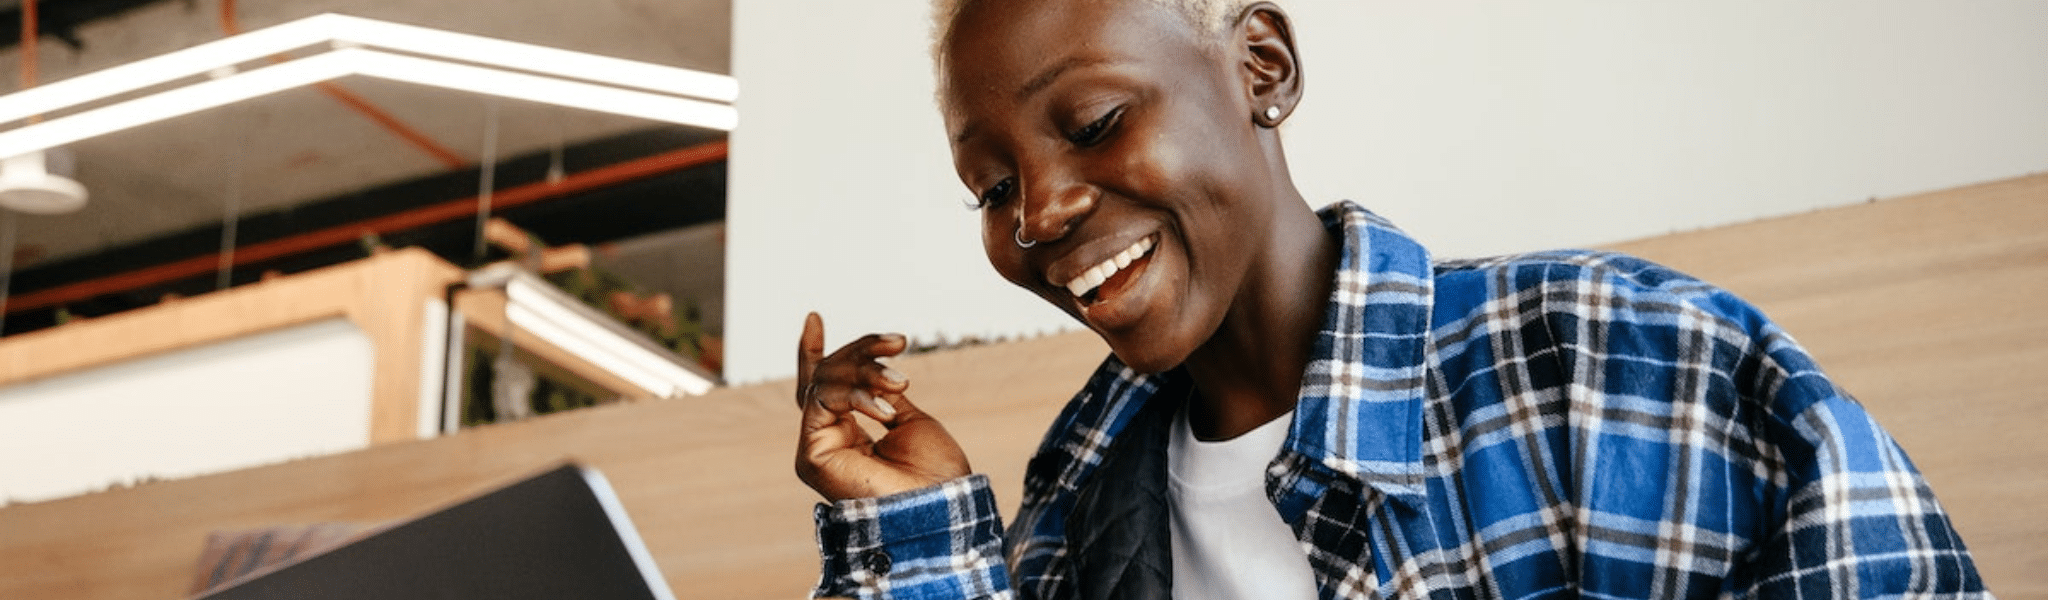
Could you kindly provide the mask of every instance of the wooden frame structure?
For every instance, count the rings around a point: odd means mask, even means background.
[[[74,322],[62,326],[0,339],[0,387],[7,385],[335,317],[346,317],[368,336],[375,351],[371,413],[371,444],[419,438],[424,376],[428,362],[440,359],[430,340],[444,324],[433,321],[426,304],[440,304],[446,287],[462,277],[461,270],[416,247],[388,252],[361,260],[126,312]]]

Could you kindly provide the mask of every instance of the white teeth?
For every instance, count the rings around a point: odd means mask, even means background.
[[[1095,266],[1064,285],[1076,297],[1083,296],[1098,287],[1110,277],[1150,251],[1153,246],[1152,238],[1147,237],[1140,240],[1113,257]]]
[[[1117,269],[1111,261],[1098,265],[1089,272],[1089,279],[1094,281],[1098,284],[1117,272]]]

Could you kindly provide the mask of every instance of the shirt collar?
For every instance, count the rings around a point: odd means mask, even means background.
[[[1425,477],[1422,459],[1422,409],[1433,290],[1432,266],[1426,249],[1384,219],[1351,202],[1340,202],[1318,212],[1327,228],[1340,236],[1343,246],[1324,320],[1303,378],[1291,434],[1284,447],[1398,500],[1422,497]]]

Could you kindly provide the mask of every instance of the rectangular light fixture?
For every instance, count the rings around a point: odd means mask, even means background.
[[[360,45],[499,67],[649,90],[725,103],[735,102],[738,92],[737,81],[730,76],[479,36],[340,15],[322,15],[327,19],[336,43]]]
[[[522,336],[530,336],[575,355],[583,360],[659,397],[672,397],[704,394],[718,384],[715,378],[685,365],[674,353],[643,338],[642,334],[628,329],[535,276],[510,264],[499,264],[471,274],[468,283],[473,289],[502,288],[506,299],[506,317]]]
[[[326,47],[323,52],[206,80],[0,132],[0,156],[15,156],[340,77],[360,75],[728,131],[736,125],[737,82],[728,76],[471,35],[325,13],[37,87],[0,97],[0,123],[63,112],[140,90],[198,76],[231,72],[243,65],[309,47]]]
[[[82,104],[181,79],[201,75],[305,47],[331,37],[330,15],[320,15],[222,39],[42,85],[0,97],[0,122],[18,121],[34,115],[54,113]]]

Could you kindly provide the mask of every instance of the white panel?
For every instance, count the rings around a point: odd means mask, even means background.
[[[2024,1],[1830,0],[1796,3],[1738,0],[1435,3],[1340,0],[1283,1],[1294,16],[1308,80],[1306,102],[1284,131],[1297,182],[1313,204],[1353,198],[1390,217],[1445,255],[1471,255],[1610,242],[2022,175],[2048,165],[2048,3]],[[1002,282],[983,261],[976,219],[964,209],[932,99],[927,2],[802,3],[785,0],[735,0],[734,70],[748,88],[739,105],[748,123],[734,132],[729,174],[726,379],[737,383],[792,374],[791,350],[805,310],[824,312],[833,345],[870,330],[901,330],[915,337],[1030,334],[1068,325],[1065,317]]]
[[[366,447],[369,440],[373,353],[369,338],[349,321],[338,318],[45,379],[0,389],[0,497],[22,502],[71,495],[139,479],[184,477]]]
[[[439,299],[427,299],[422,302],[421,342],[417,415],[417,434],[420,439],[436,437],[441,433],[445,399],[442,393],[447,375],[451,371],[460,373],[461,364],[450,360],[449,347],[449,307]]]
[[[745,120],[733,133],[728,175],[725,380],[734,384],[793,374],[793,350],[805,311],[819,310],[826,319],[829,344],[837,345],[868,331],[900,331],[915,338],[1048,332],[1069,327],[1067,316],[1004,282],[989,266],[980,247],[979,217],[962,206],[970,196],[957,180],[934,103],[928,49],[928,2],[803,2],[735,0],[734,5],[734,70],[747,90],[735,104]]]
[[[1315,199],[1354,198],[1381,212],[1444,254],[1475,255],[1613,242],[2017,176],[2048,168],[2048,26],[2048,3],[2023,1],[1835,0],[1787,3],[1762,0],[1634,2],[1607,0],[1465,3],[1317,1],[1288,2],[1297,19],[1309,75],[1308,100],[1288,131],[1289,156],[1305,195]]]

